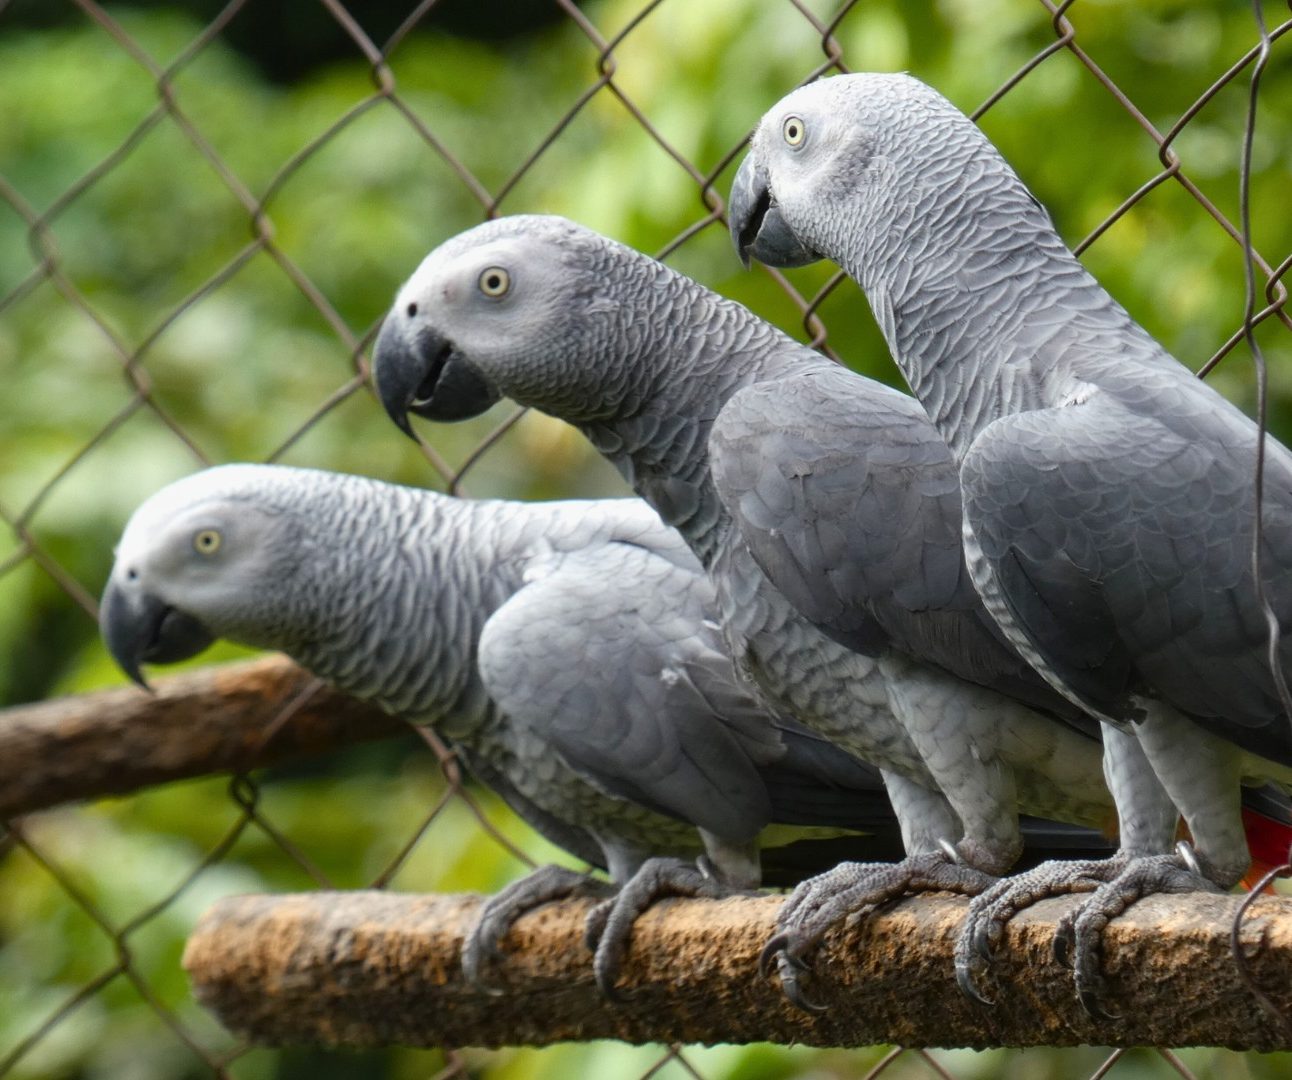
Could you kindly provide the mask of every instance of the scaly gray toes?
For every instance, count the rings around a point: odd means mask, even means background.
[[[944,858],[940,861],[930,861],[913,867],[907,887],[904,891],[913,893],[920,892],[946,891],[959,895],[974,897],[997,884],[999,879],[995,876],[961,863]]]
[[[622,1001],[623,996],[616,986],[623,963],[628,953],[635,921],[660,899],[679,896],[716,899],[744,892],[728,886],[690,862],[669,858],[653,858],[646,861],[634,876],[620,888],[616,896],[593,909],[585,929],[585,938],[594,949],[593,969],[596,982],[603,995],[612,1002]]]
[[[1106,989],[1100,961],[1103,933],[1109,922],[1141,897],[1157,892],[1216,891],[1216,887],[1198,872],[1196,862],[1186,852],[1169,855],[1131,856],[1120,853],[1107,861],[1051,862],[1005,880],[974,899],[956,947],[956,980],[962,992],[975,1001],[989,1001],[979,985],[989,971],[991,959],[1003,936],[1006,924],[1019,912],[1046,897],[1090,892],[1089,898],[1060,919],[1055,932],[1052,952],[1059,963],[1072,966],[1077,998],[1089,1016],[1099,1020],[1116,1020],[1099,1002]]]
[[[799,977],[812,971],[811,957],[824,935],[837,923],[852,915],[864,913],[886,896],[876,896],[871,880],[872,864],[844,863],[828,872],[801,884],[782,908],[777,919],[777,931],[764,947],[759,959],[759,972],[762,977],[768,977],[775,962],[787,995],[797,1004],[807,1000],[799,985]],[[819,1011],[813,1004],[807,1011]]]
[[[1003,937],[1005,926],[1019,912],[1048,897],[1095,890],[1101,881],[1110,879],[1118,873],[1123,862],[1114,860],[1052,861],[996,883],[972,900],[955,951],[956,982],[967,997],[984,1004],[992,1004],[994,1000],[984,992],[980,983],[988,975],[993,956]]]
[[[487,974],[488,967],[502,958],[500,943],[517,919],[529,911],[548,902],[578,895],[603,895],[612,887],[585,874],[553,865],[540,868],[508,886],[483,904],[474,925],[467,934],[462,947],[461,964],[466,981],[489,992],[498,992],[490,985]]]
[[[1057,963],[1065,967],[1071,966],[1071,959],[1075,938],[1075,921],[1081,907],[1077,907],[1064,914],[1056,926],[1054,938],[1052,944],[1052,956]]]
[[[505,991],[491,984],[486,974],[488,967],[500,958],[501,954],[496,943],[497,937],[478,923],[469,933],[463,944],[461,959],[461,964],[465,979],[471,984],[489,994],[500,995]]]
[[[1065,961],[1071,960],[1077,997],[1087,1013],[1095,1019],[1115,1019],[1099,1002],[1106,988],[1101,966],[1102,936],[1109,923],[1142,897],[1158,893],[1180,893],[1198,891],[1222,891],[1198,871],[1196,861],[1180,854],[1135,857],[1125,861],[1120,873],[1097,888],[1081,906],[1062,920],[1056,942],[1056,955]]]
[[[612,895],[594,905],[586,917],[584,927],[584,943],[588,950],[594,954],[604,933],[606,925],[615,906],[616,897]]]
[[[822,1007],[811,999],[803,989],[803,977],[812,972],[812,956],[825,934],[835,926],[859,917],[883,904],[909,894],[937,891],[947,891],[973,896],[994,885],[997,879],[978,870],[952,861],[944,852],[934,852],[912,856],[896,864],[846,863],[799,886],[777,918],[777,931],[760,955],[759,970],[765,978],[775,959],[784,991],[793,1003],[809,1012],[820,1012]]]
[[[857,874],[870,864],[845,862],[824,873],[800,883],[789,895],[778,914],[777,926],[786,926],[811,918],[820,908],[841,891],[851,888],[857,881]]]

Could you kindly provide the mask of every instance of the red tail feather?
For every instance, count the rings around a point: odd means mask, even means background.
[[[1244,878],[1244,885],[1249,889],[1267,872],[1275,867],[1288,863],[1292,849],[1292,824],[1265,815],[1249,807],[1243,807],[1242,814],[1246,835],[1253,863]]]

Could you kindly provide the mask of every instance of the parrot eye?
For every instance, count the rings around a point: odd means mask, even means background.
[[[790,146],[796,148],[803,144],[805,136],[805,125],[801,118],[794,116],[788,116],[783,123],[783,136],[786,143]]]
[[[209,556],[214,554],[219,550],[222,540],[220,532],[214,529],[205,529],[196,533],[193,540],[193,548],[200,554]]]
[[[480,275],[478,283],[481,292],[488,297],[497,298],[504,296],[510,289],[510,275],[506,269],[496,266],[485,269]]]

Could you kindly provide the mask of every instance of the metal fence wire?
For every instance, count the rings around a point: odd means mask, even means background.
[[[1225,332],[1171,337],[1177,353],[1207,373],[1238,352],[1215,376],[1247,405],[1260,405],[1241,356],[1291,357],[1285,277],[1292,260],[1286,233],[1261,233],[1262,213],[1287,215],[1288,150],[1262,136],[1264,123],[1290,110],[1258,81],[1287,67],[1292,19],[1276,7],[1031,1],[924,4],[658,0],[540,5],[362,4],[250,1],[162,8],[0,3],[4,134],[0,134],[0,356],[5,356],[5,461],[0,463],[0,585],[10,663],[3,689],[10,704],[108,681],[93,622],[113,537],[135,504],[172,475],[234,457],[328,465],[478,494],[598,494],[615,489],[590,455],[549,421],[510,412],[407,449],[371,396],[368,350],[385,304],[425,250],[477,220],[525,210],[559,210],[618,235],[647,236],[658,254],[852,362],[870,330],[854,328],[858,297],[832,304],[844,281],[827,269],[739,276],[725,238],[724,199],[750,127],[779,95],[822,74],[894,62],[915,68],[937,49],[971,72],[954,88],[987,128],[1001,111],[1043,147],[1030,174],[1069,240],[1105,273],[1137,245],[1164,248],[1173,271],[1123,279],[1165,327],[1181,330],[1171,304],[1206,306],[1209,281],[1224,281]],[[521,1067],[521,1052],[409,1051],[361,1055],[259,1050],[233,1041],[189,999],[177,958],[183,932],[212,897],[253,887],[421,886],[435,861],[443,888],[476,883],[464,865],[490,859],[497,882],[533,856],[531,847],[431,738],[383,753],[188,784],[189,832],[173,828],[172,788],[7,820],[0,848],[0,982],[16,997],[0,1011],[0,1076],[459,1076]],[[1058,1050],[978,1054],[878,1048],[853,1052],[781,1051],[766,1075],[914,1076],[1243,1074],[1265,1066],[1228,1052]],[[1062,193],[1084,191],[1108,163],[1099,130],[1128,130],[1138,178],[1079,220],[1064,216]],[[670,1047],[612,1059],[620,1075],[727,1076],[738,1066],[734,1052]],[[361,800],[372,823],[347,826],[350,845],[381,839],[344,862],[316,822],[340,791]],[[1086,131],[1081,173],[1047,170],[1044,149]],[[1099,115],[1084,126],[1045,110],[1075,84]],[[528,1071],[573,1068],[561,1049],[530,1052]],[[712,98],[688,85],[757,86],[756,98]],[[1271,362],[1267,390],[1274,404],[1288,396],[1288,376]],[[1190,251],[1223,238],[1212,264],[1190,265]],[[263,329],[270,310],[289,312],[296,330]],[[1190,76],[1165,87],[1158,72],[1169,59]],[[516,455],[538,460],[536,477],[515,480]],[[61,129],[51,104],[54,90],[73,99]],[[573,196],[562,176],[594,174]],[[1006,43],[994,54],[973,52],[985,39]],[[558,485],[573,461],[577,490]],[[615,139],[632,148],[611,161]]]

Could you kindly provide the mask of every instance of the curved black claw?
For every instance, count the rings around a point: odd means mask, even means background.
[[[783,992],[794,1005],[806,1013],[821,1014],[828,1011],[829,1006],[812,999],[803,988],[800,982],[800,977],[813,971],[812,965],[804,961],[782,953],[777,958],[777,968]]]
[[[659,857],[646,860],[633,877],[621,887],[616,895],[593,908],[585,925],[585,940],[594,951],[594,976],[601,993],[611,1002],[623,1002],[624,996],[615,985],[629,950],[634,925],[637,919],[659,900],[667,897],[720,898],[749,892],[727,886],[695,864],[680,859]]]
[[[1097,937],[1090,945],[1094,964],[1094,972],[1084,987],[1078,985],[1076,992],[1077,999],[1088,1016],[1095,1020],[1109,1022],[1121,1019],[1120,1014],[1114,1014],[1100,1003],[1107,985],[1099,969],[1098,955],[1101,939]],[[1065,914],[1056,927],[1052,953],[1056,961],[1063,966],[1070,966],[1076,952],[1076,924],[1079,914],[1087,905],[1083,904]],[[1091,898],[1098,894],[1097,889]]]
[[[545,903],[578,895],[604,896],[614,888],[583,873],[548,864],[508,886],[483,904],[475,923],[467,933],[462,947],[461,962],[464,976],[468,982],[489,993],[502,993],[487,978],[487,969],[502,958],[500,943],[517,920],[527,912]]]
[[[595,953],[615,904],[615,896],[613,895],[601,900],[592,907],[585,919],[583,939],[585,946],[590,953]]]
[[[967,998],[991,1006],[995,1001],[981,989],[981,980],[988,974],[995,951],[1002,940],[1007,923],[1019,912],[1048,897],[1093,891],[1101,881],[1116,873],[1119,864],[1114,860],[1058,861],[1043,863],[1029,870],[997,882],[972,900],[955,949],[956,983]]]
[[[955,964],[956,982],[962,994],[976,1003],[986,1007],[994,1007],[997,999],[987,996],[980,987],[979,981],[989,968],[991,959],[978,957],[979,963],[962,963],[958,953]]]
[[[779,932],[771,937],[761,951],[758,963],[758,972],[760,977],[765,979],[770,976],[774,962],[779,965],[782,956],[788,948],[793,938],[789,932]],[[806,970],[811,970],[810,965],[803,961],[798,961],[799,967]],[[778,920],[778,926],[784,917],[783,911]]]
[[[1100,961],[1103,933],[1109,922],[1143,897],[1157,893],[1175,894],[1198,891],[1221,892],[1220,888],[1203,875],[1189,852],[1178,852],[1170,855],[1137,856],[1123,860],[1120,872],[1094,890],[1089,898],[1063,922],[1071,926],[1066,952],[1071,958],[1076,994],[1085,1011],[1094,1019],[1114,1020],[1119,1018],[1106,1010],[1099,1002],[1105,988]]]
[[[939,891],[975,896],[996,883],[997,878],[952,860],[948,855],[940,851],[911,856],[895,864],[845,863],[798,886],[778,914],[777,931],[760,954],[759,971],[766,978],[774,958],[785,993],[793,1003],[808,1012],[823,1012],[825,1007],[808,997],[801,986],[802,976],[813,972],[810,958],[826,933],[839,923],[858,918],[882,904],[910,894]]]
[[[1122,1019],[1122,1014],[1112,1012],[1104,1007],[1099,999],[1103,989],[1103,980],[1099,979],[1099,986],[1091,990],[1077,990],[1077,998],[1084,1011],[1094,1020],[1105,1022],[1113,1022]]]
[[[1051,948],[1052,957],[1061,966],[1070,967],[1075,941],[1075,919],[1079,908],[1074,908],[1063,916],[1055,927],[1055,934]]]
[[[1076,995],[1086,1013],[1096,1020],[1109,1021],[1119,1019],[1100,1004],[1105,988],[1100,959],[1103,932],[1109,922],[1141,897],[1159,892],[1217,891],[1217,887],[1204,876],[1188,852],[1167,855],[1137,856],[1120,853],[1109,860],[1046,863],[1003,881],[973,900],[956,949],[956,976],[960,990],[973,1000],[985,999],[977,982],[987,971],[1009,920],[1017,913],[1047,897],[1089,892],[1089,898],[1059,919],[1052,947],[1055,960],[1072,968]]]

